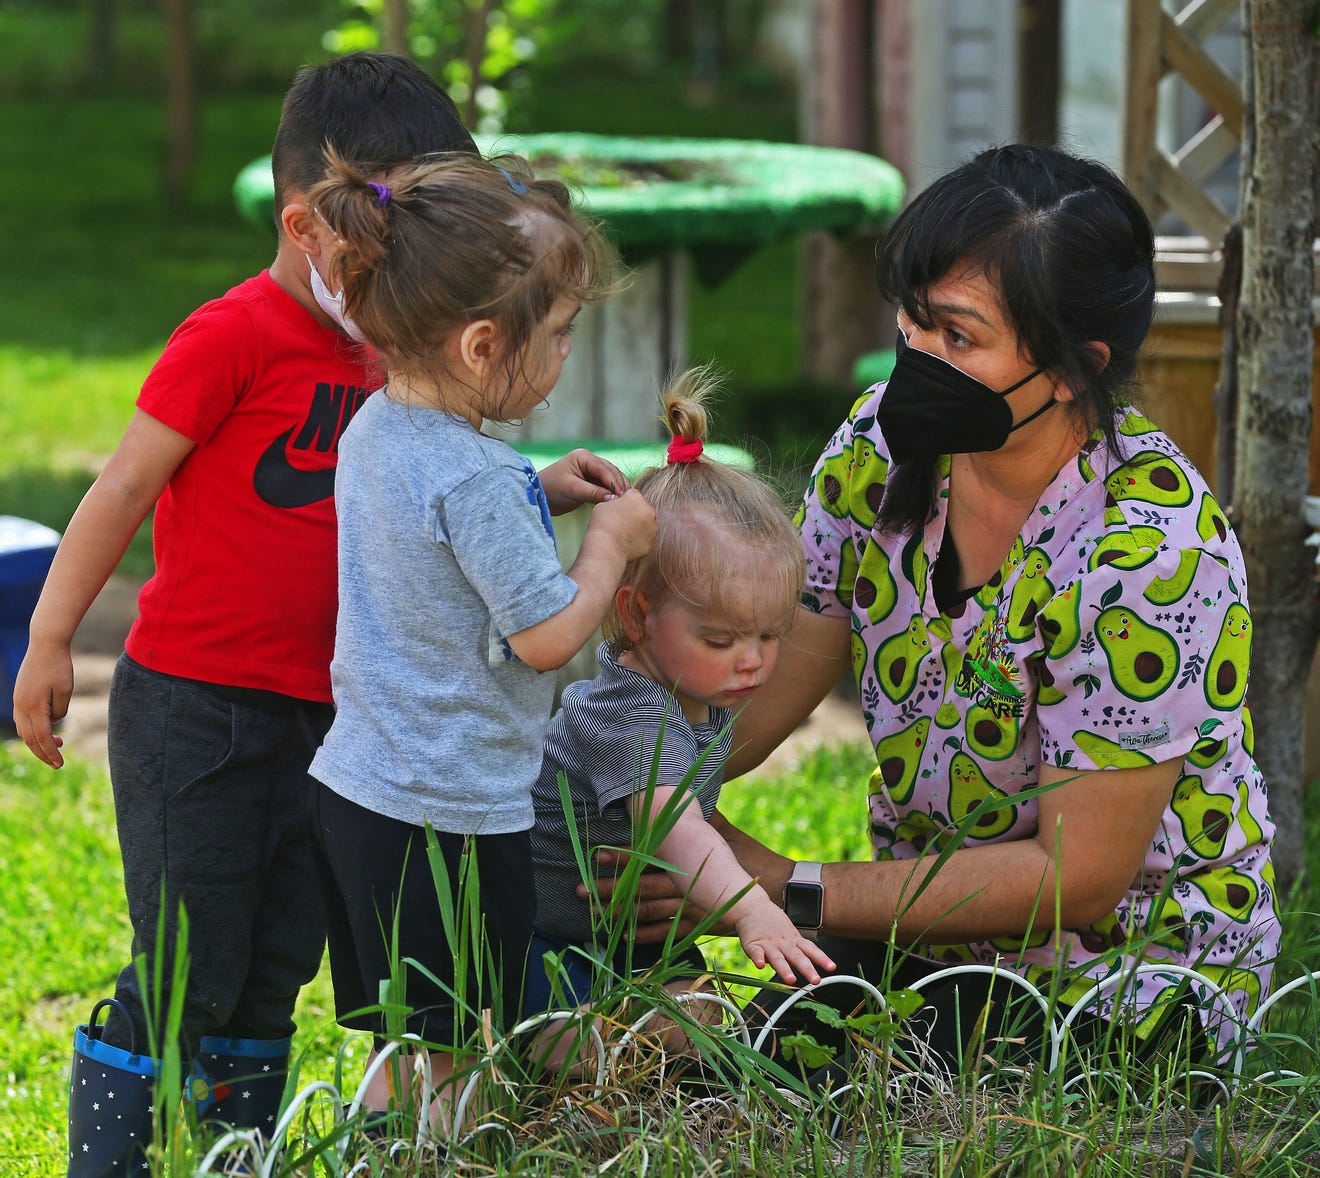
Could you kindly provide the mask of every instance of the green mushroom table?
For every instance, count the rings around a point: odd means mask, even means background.
[[[633,272],[626,290],[579,316],[572,355],[548,405],[508,433],[517,443],[571,439],[641,439],[657,437],[656,394],[661,379],[687,364],[689,265],[703,284],[716,287],[759,247],[814,230],[847,237],[877,232],[898,212],[905,191],[898,171],[882,159],[861,152],[767,141],[618,136],[566,133],[480,138],[483,153],[514,152],[527,158],[538,175],[560,177],[580,194],[582,208],[600,220]],[[273,188],[268,157],[244,168],[235,182],[235,199],[244,216],[264,226],[273,224]]]

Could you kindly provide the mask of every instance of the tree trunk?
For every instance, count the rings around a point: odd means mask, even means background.
[[[167,128],[164,191],[167,202],[173,204],[181,200],[193,167],[195,152],[195,83],[193,68],[192,24],[192,0],[162,0],[166,27],[166,98]]]
[[[874,264],[875,236],[843,239],[817,232],[806,239],[805,254],[803,367],[807,375],[822,382],[856,392],[851,383],[853,366],[859,356],[893,344],[894,313],[883,305],[876,286]],[[813,144],[870,152],[876,151],[876,5],[874,0],[816,0],[806,137]]]
[[[89,88],[96,92],[105,92],[113,78],[116,62],[116,41],[115,0],[92,0],[90,11],[91,18],[88,43],[88,74]]]
[[[1279,829],[1274,854],[1284,896],[1303,868],[1303,741],[1306,683],[1320,629],[1313,553],[1302,544],[1307,533],[1303,512],[1308,486],[1308,445],[1312,415],[1313,241],[1315,233],[1316,146],[1318,44],[1315,0],[1244,0],[1244,15],[1251,37],[1254,151],[1242,185],[1243,271],[1237,315],[1239,391],[1235,514],[1246,563],[1254,630],[1250,700],[1255,729],[1255,756],[1269,783],[1271,813]]]
[[[469,71],[469,93],[464,109],[464,124],[470,128],[477,128],[479,121],[478,91],[484,83],[483,69],[490,18],[495,0],[480,0],[476,7],[469,10],[466,43],[466,54]]]
[[[410,56],[410,45],[408,33],[409,17],[409,7],[408,0],[386,0],[384,8],[384,24],[383,47],[386,51],[403,56]]]

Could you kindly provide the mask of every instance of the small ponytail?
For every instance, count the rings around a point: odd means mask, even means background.
[[[720,385],[712,365],[691,368],[669,382],[661,394],[661,423],[672,436],[666,464],[645,470],[633,483],[657,511],[657,536],[651,552],[627,565],[621,584],[638,589],[653,609],[675,596],[716,616],[724,612],[728,586],[754,577],[767,598],[782,604],[782,629],[788,628],[799,601],[804,577],[804,560],[799,539],[784,503],[773,490],[748,470],[701,455],[710,424],[705,405]],[[602,628],[615,653],[632,648],[628,619],[611,612]],[[754,550],[754,568],[742,564],[748,548]],[[628,609],[636,609],[637,593],[630,595]]]

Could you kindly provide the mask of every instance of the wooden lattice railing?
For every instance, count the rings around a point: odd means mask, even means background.
[[[1238,148],[1243,134],[1243,102],[1240,82],[1208,54],[1202,42],[1240,12],[1240,0],[1191,0],[1174,13],[1165,11],[1159,0],[1128,0],[1126,44],[1127,79],[1123,140],[1123,170],[1127,182],[1154,220],[1171,211],[1181,218],[1197,237],[1188,238],[1186,247],[1162,250],[1160,287],[1181,290],[1214,290],[1220,269],[1219,247],[1233,218],[1202,184]],[[1175,73],[1197,92],[1215,114],[1197,133],[1170,153],[1158,145],[1157,134],[1161,79]]]

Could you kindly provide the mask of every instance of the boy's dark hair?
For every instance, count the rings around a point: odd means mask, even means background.
[[[346,160],[367,170],[383,171],[427,152],[478,152],[452,100],[439,84],[408,58],[388,53],[361,50],[322,65],[300,68],[286,96],[272,151],[276,218],[293,193],[306,193],[325,176],[327,145]]]
[[[1015,144],[988,149],[921,190],[896,220],[877,249],[879,290],[914,322],[926,328],[931,320],[923,299],[928,286],[964,266],[987,277],[1000,293],[1001,309],[1030,360],[1069,386],[1088,432],[1101,431],[1111,451],[1118,453],[1116,422],[1121,404],[1130,399],[1139,350],[1151,324],[1156,290],[1153,228],[1139,202],[1107,166],[1049,147]],[[894,468],[880,513],[879,525],[892,535],[923,526],[935,513],[933,471],[922,463]],[[1091,346],[1095,341],[1108,346],[1108,362]]]

